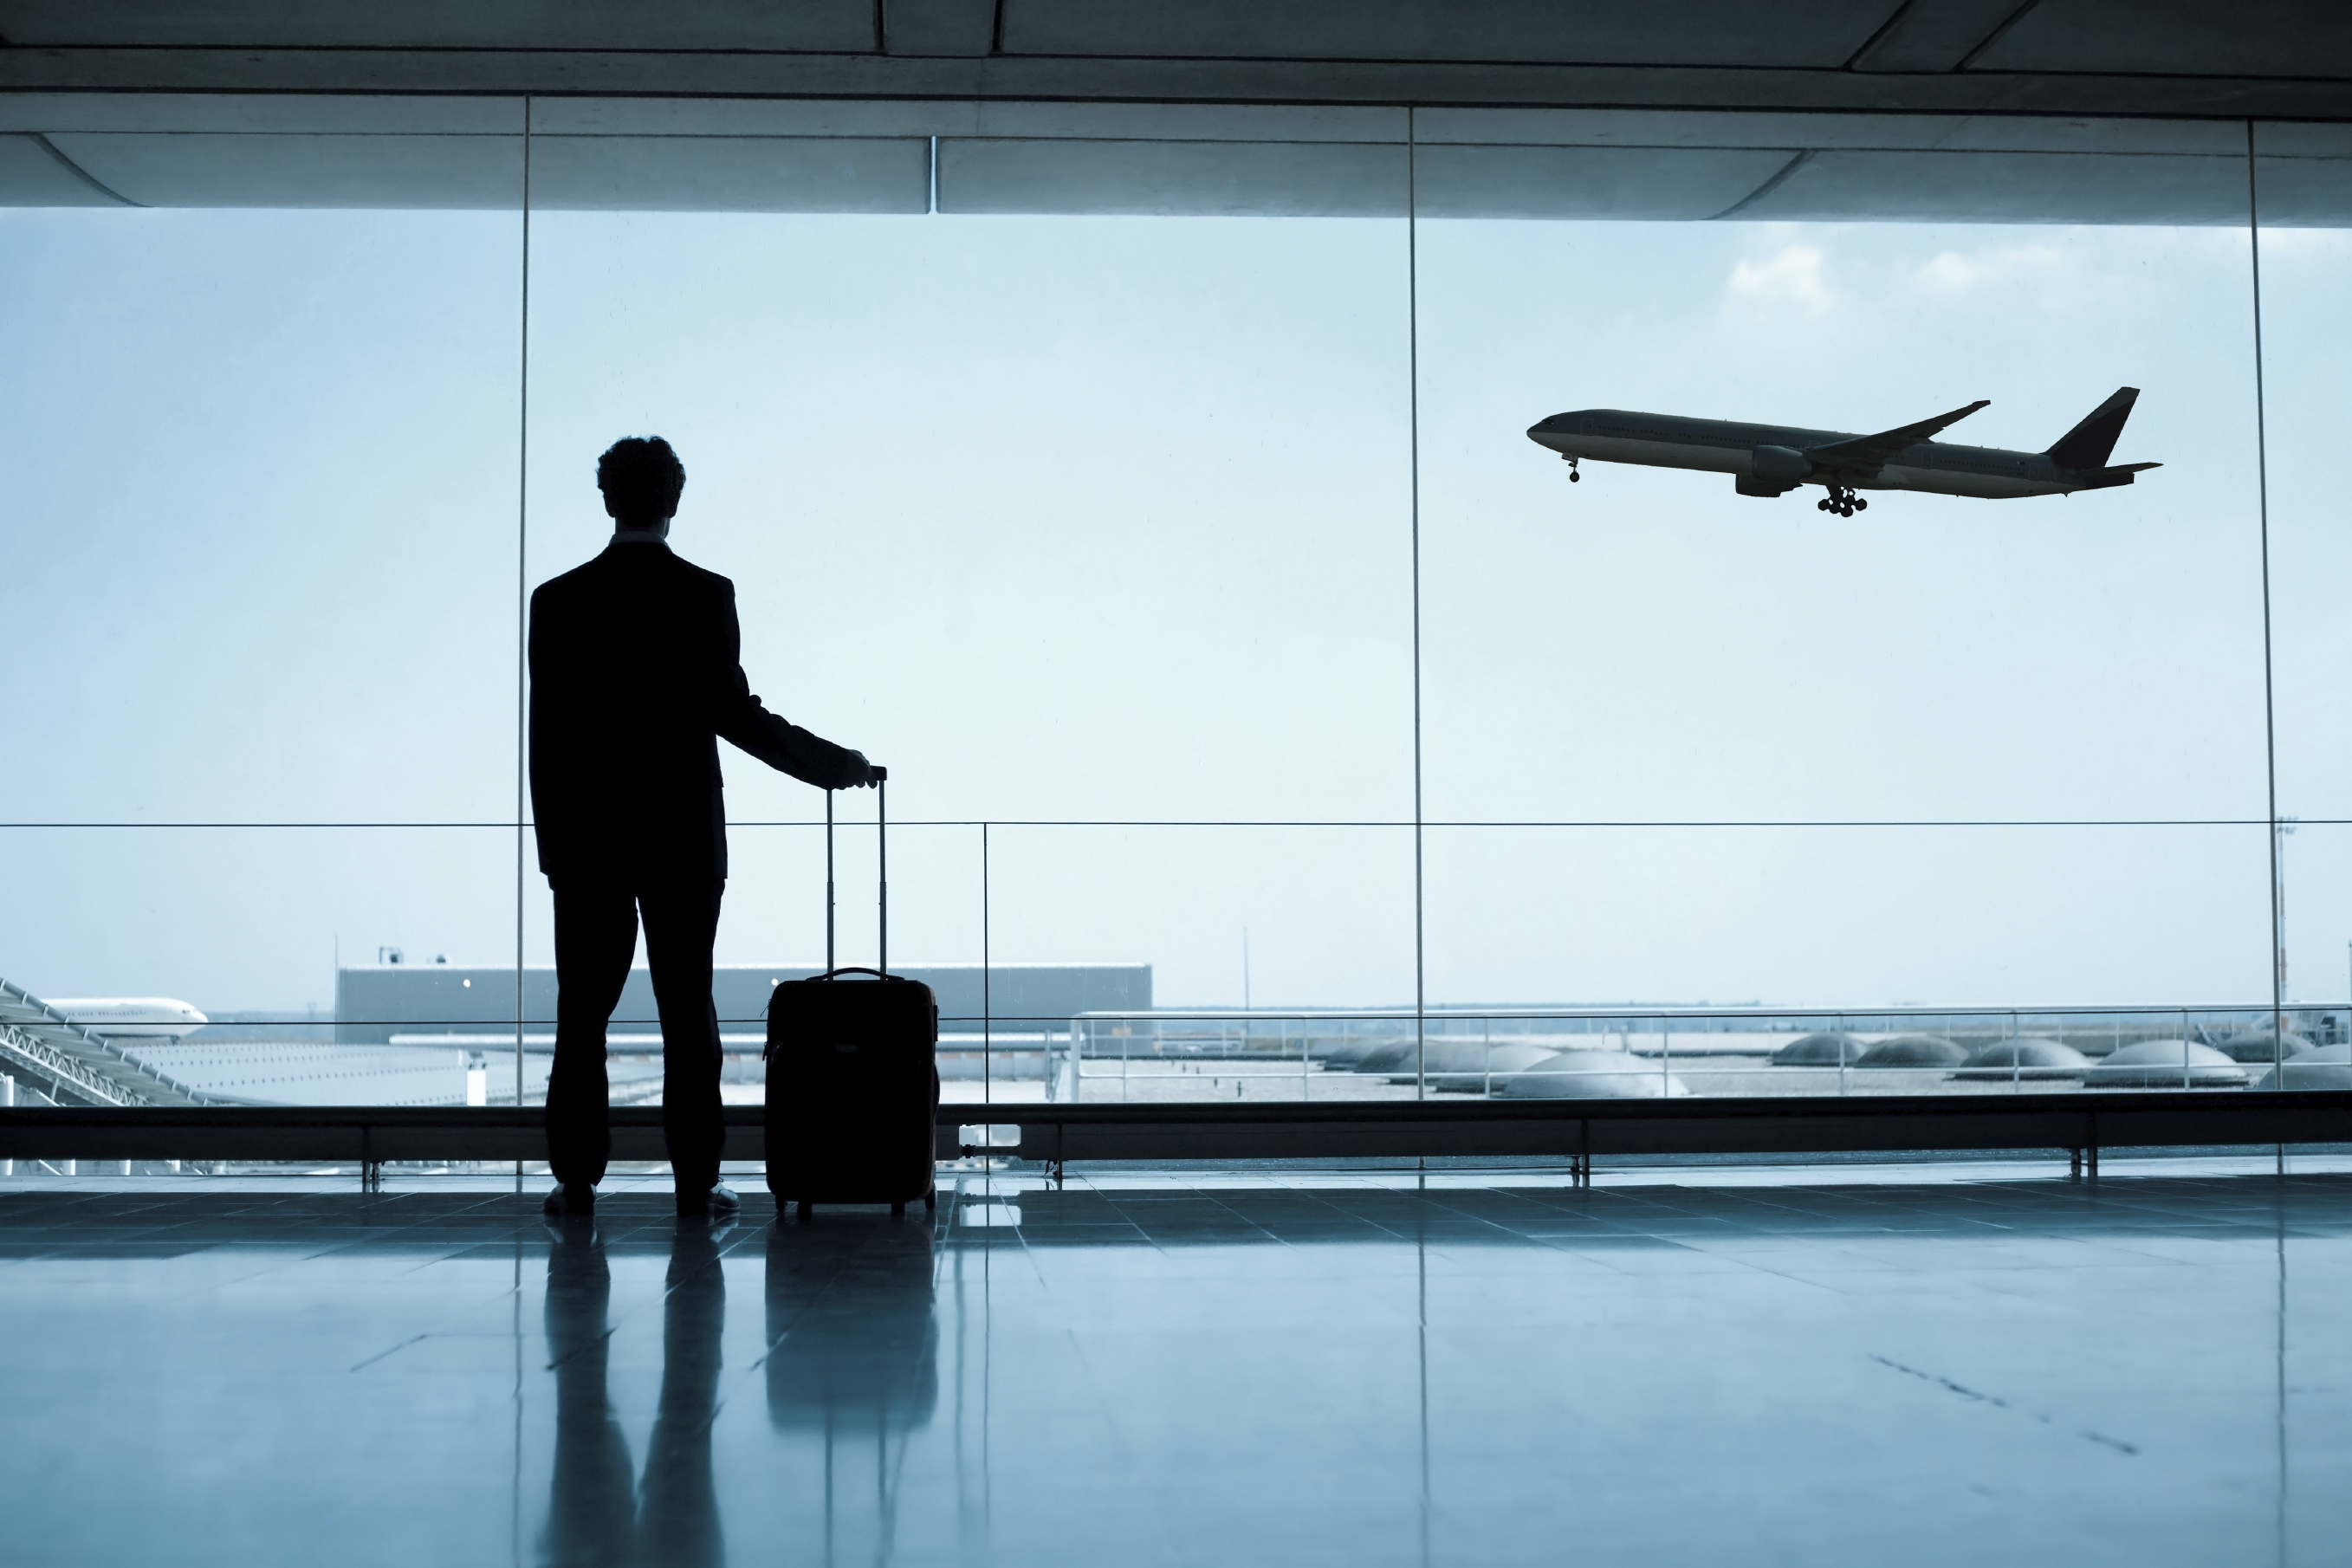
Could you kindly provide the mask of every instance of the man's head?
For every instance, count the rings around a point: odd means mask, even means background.
[[[604,452],[598,466],[598,484],[608,513],[622,528],[656,529],[675,515],[685,480],[684,468],[668,444],[659,437],[622,438]]]

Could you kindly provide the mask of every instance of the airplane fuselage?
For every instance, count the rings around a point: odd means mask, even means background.
[[[1804,450],[1855,439],[1853,434],[1610,409],[1589,409],[1552,416],[1528,430],[1531,440],[1567,458],[1726,473],[1744,480],[1754,479],[1754,453],[1759,447]],[[2106,487],[2118,481],[2092,471],[2063,468],[2044,454],[1927,441],[1909,446],[1886,460],[1874,475],[1841,479],[1851,489],[1917,491],[1983,499],[2016,499]],[[1811,478],[1803,483],[1826,484],[1826,478]]]
[[[100,1037],[175,1040],[207,1024],[206,1016],[190,1005],[175,998],[153,997],[121,998],[45,998],[48,1006],[88,1032]]]

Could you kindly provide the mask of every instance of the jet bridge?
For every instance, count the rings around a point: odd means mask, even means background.
[[[65,1016],[21,987],[0,978],[0,1071],[37,1080],[44,1093],[59,1104],[97,1107],[193,1106],[213,1103],[208,1098],[144,1064],[107,1039],[68,1021]]]

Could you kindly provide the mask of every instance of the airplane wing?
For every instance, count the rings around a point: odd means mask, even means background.
[[[1934,437],[1948,426],[1990,405],[1990,400],[1979,400],[1946,414],[1890,430],[1807,448],[1806,455],[1825,469],[1864,477],[1874,475],[1887,460],[1911,446]]]

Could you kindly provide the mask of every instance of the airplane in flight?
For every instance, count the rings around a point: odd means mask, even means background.
[[[1849,517],[1868,505],[1860,489],[1906,489],[1981,499],[2011,499],[2130,485],[2137,473],[2161,466],[2152,462],[2109,466],[2108,458],[2139,393],[2129,386],[2119,389],[2047,450],[2038,453],[1949,444],[1932,437],[1990,404],[1984,399],[1932,418],[1868,436],[1607,409],[1590,409],[1551,416],[1528,429],[1529,439],[1559,454],[1571,465],[1570,481],[1580,479],[1580,458],[1730,473],[1739,495],[1773,498],[1807,484],[1822,485],[1829,492],[1817,508]]]

